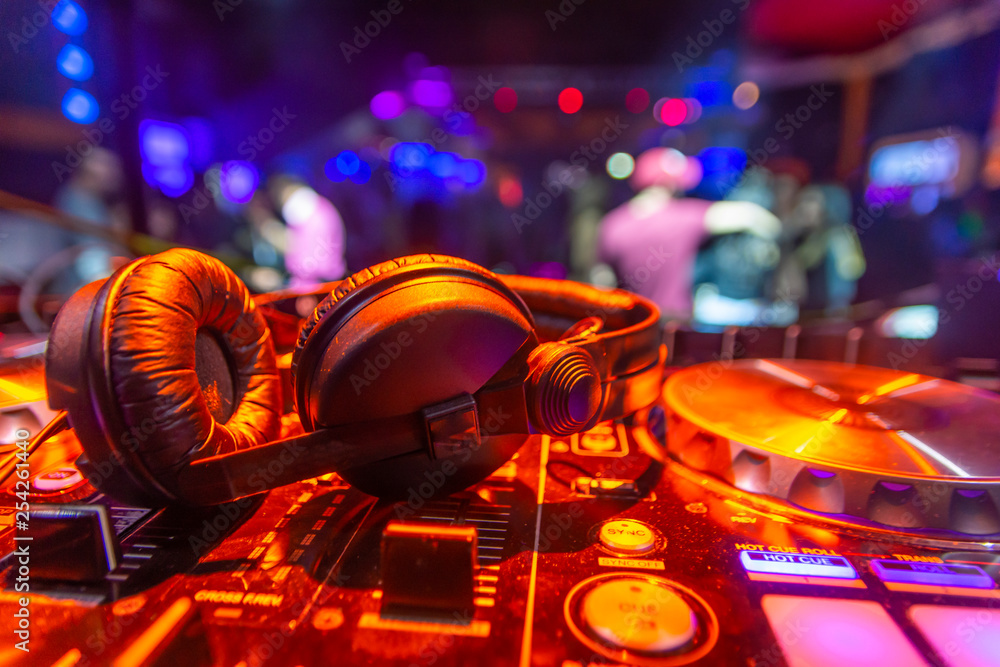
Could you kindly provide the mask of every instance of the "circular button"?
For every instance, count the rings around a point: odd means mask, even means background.
[[[47,493],[62,491],[70,488],[82,482],[83,478],[79,470],[75,468],[63,467],[36,476],[33,481],[33,485],[37,491]]]
[[[607,581],[598,585],[585,594],[581,608],[582,620],[591,631],[604,640],[624,649],[647,652],[662,652],[674,650],[690,642],[695,634],[698,622],[693,610],[683,598],[666,586],[634,578]]]
[[[601,525],[598,536],[601,544],[613,551],[631,554],[641,554],[654,549],[656,536],[652,528],[644,523],[632,520],[614,520]]]

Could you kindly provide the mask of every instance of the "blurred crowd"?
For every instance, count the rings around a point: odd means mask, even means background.
[[[774,325],[793,323],[803,309],[833,316],[845,314],[856,293],[857,280],[865,270],[865,258],[850,218],[851,197],[843,185],[810,182],[805,165],[795,162],[773,171],[755,167],[743,173],[722,201],[694,198],[685,193],[699,177],[697,161],[672,148],[653,148],[639,155],[629,182],[635,195],[617,207],[609,203],[608,187],[586,170],[555,213],[565,218],[564,226],[538,225],[524,234],[489,187],[461,197],[397,197],[391,182],[321,193],[302,179],[284,174],[272,175],[246,204],[235,204],[220,195],[219,170],[205,175],[206,187],[194,207],[161,196],[147,201],[146,224],[140,229],[154,239],[204,249],[224,259],[257,291],[307,286],[335,279],[390,257],[427,251],[464,257],[499,272],[523,272],[628,289],[656,301],[665,317],[708,324],[748,324],[769,308]],[[26,287],[38,294],[68,294],[82,285],[110,274],[132,254],[125,245],[7,214],[0,218],[2,280]],[[134,230],[122,200],[122,167],[115,154],[97,148],[57,191],[53,204],[71,217],[115,232]]]

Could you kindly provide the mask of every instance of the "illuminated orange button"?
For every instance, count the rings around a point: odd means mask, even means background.
[[[633,520],[615,520],[606,523],[601,526],[598,537],[601,543],[609,549],[619,552],[630,554],[641,554],[652,550],[655,545],[655,534],[649,526]]]
[[[694,637],[697,626],[697,620],[690,606],[678,595],[667,587],[633,578],[603,582],[587,593],[583,601],[581,612],[584,623],[590,630],[601,638],[623,649],[651,652],[662,652],[674,650],[686,644]]]

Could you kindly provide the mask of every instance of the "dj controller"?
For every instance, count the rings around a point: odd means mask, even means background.
[[[905,666],[1000,666],[1000,398],[988,392],[918,374],[825,362],[721,359],[670,371],[659,403],[570,437],[523,435],[516,455],[480,483],[444,498],[434,495],[448,473],[432,471],[401,500],[376,500],[331,473],[206,509],[130,507],[101,494],[74,464],[81,450],[71,430],[54,437],[32,457],[28,484],[5,486],[0,514],[3,582],[0,605],[5,637],[0,662],[12,665],[402,665],[504,665],[582,667],[590,665]],[[26,356],[0,378],[0,440],[9,444],[48,420],[40,365]],[[285,431],[297,428],[297,417],[284,416]]]

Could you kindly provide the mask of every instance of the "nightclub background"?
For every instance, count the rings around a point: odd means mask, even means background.
[[[17,197],[52,205],[105,231],[103,236],[10,209],[0,219],[5,317],[44,330],[65,294],[135,256],[180,243],[222,257],[258,292],[336,279],[386,258],[430,250],[466,258],[502,273],[523,273],[623,287],[657,299],[666,314],[702,330],[731,324],[863,321],[894,315],[885,334],[927,339],[941,326],[968,327],[947,300],[996,248],[1000,153],[996,153],[998,42],[996,4],[942,0],[858,0],[805,8],[786,0],[681,2],[516,2],[467,5],[447,2],[327,3],[304,0],[61,2],[11,0],[0,9],[6,47],[0,50],[0,188]],[[733,209],[726,224],[670,247],[673,231],[632,235],[632,244],[606,240],[601,219],[648,187],[667,184],[674,200],[753,202],[775,216],[763,222],[761,209]],[[675,173],[640,180],[637,158],[654,148],[668,149]],[[952,334],[969,355],[988,356],[972,330]]]
[[[462,3],[443,0],[0,0],[0,604],[0,665],[421,665],[813,667],[997,666],[1000,647],[1000,0],[616,0],[516,0]]]

